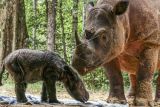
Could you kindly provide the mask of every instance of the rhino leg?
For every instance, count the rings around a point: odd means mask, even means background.
[[[122,75],[120,69],[120,67],[118,59],[115,59],[110,62],[106,64],[104,64],[104,68],[106,69],[106,76],[109,78],[110,88],[109,96],[107,100],[108,103],[119,103],[123,104],[127,103],[124,93],[123,80]]]
[[[132,74],[129,74],[130,82],[130,86],[128,94],[128,98],[131,98],[135,96],[136,82],[136,75]]]
[[[55,87],[56,83],[56,80],[52,80],[55,78],[53,77],[51,78],[49,78],[45,80],[46,87],[48,95],[48,102],[51,103],[61,103],[57,100],[56,93],[56,85]]]
[[[0,73],[0,85],[1,87],[2,83],[3,74],[5,70],[5,68],[3,64],[2,67],[0,70],[1,70]]]
[[[17,102],[22,103],[28,102],[27,101],[27,97],[26,99],[25,93],[27,86],[27,84],[25,83],[16,83],[15,86],[15,90],[17,101]]]
[[[129,74],[130,84],[130,86],[127,97],[128,97],[128,102],[129,104],[133,104],[134,96],[135,98],[135,94],[136,90],[135,92],[136,88],[136,75],[132,74]]]
[[[43,82],[42,87],[41,98],[41,102],[47,102],[48,98],[47,100],[47,91],[45,82]]]
[[[140,55],[139,62],[140,60],[139,67],[137,74],[137,76],[136,80],[137,78],[136,89],[136,93],[134,101],[134,105],[139,106],[143,106],[147,107],[148,106],[152,106],[150,107],[154,106],[154,104],[152,94],[152,82],[154,71],[157,65],[158,53],[158,49],[155,47],[145,47],[141,53]]]
[[[155,102],[158,102],[156,103],[160,104],[160,71],[159,69],[157,81],[156,91]]]

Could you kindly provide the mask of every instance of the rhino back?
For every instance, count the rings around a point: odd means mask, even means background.
[[[10,72],[16,72],[14,71],[12,71],[7,69],[7,65],[13,64],[18,67],[17,68],[21,69],[20,71],[15,71],[18,73],[22,75],[20,76],[24,76],[25,81],[30,82],[34,82],[38,81],[42,79],[42,73],[44,69],[47,64],[47,63],[51,62],[48,60],[51,58],[46,57],[46,53],[41,51],[26,49],[20,49],[18,50],[17,50],[13,52],[6,57],[4,63],[5,61],[6,69]]]

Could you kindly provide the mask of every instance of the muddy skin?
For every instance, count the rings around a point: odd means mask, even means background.
[[[156,91],[155,102],[159,104],[160,106],[160,69],[158,72],[157,84]]]
[[[85,75],[96,68],[100,66],[103,63],[100,60],[100,58],[94,54],[91,50],[91,49],[88,48],[86,43],[84,42],[86,41],[80,41],[78,35],[76,31],[75,34],[76,47],[73,53],[72,57],[72,61],[71,65],[77,70],[79,74],[83,76],[84,75]]]
[[[134,106],[153,106],[152,89],[151,81],[152,83],[153,74],[156,69],[160,69],[160,57],[159,53],[160,45],[159,40],[160,42],[160,31],[159,27],[160,21],[160,14],[159,16],[160,8],[160,4],[157,4],[158,0],[153,1],[145,0],[119,0],[121,1],[115,0],[98,0],[95,6],[92,4],[88,6],[88,13],[87,17],[84,37],[87,45],[87,48],[91,50],[95,56],[99,57],[102,62],[101,66],[107,69],[107,65],[115,59],[117,59],[120,65],[120,68],[113,66],[113,68],[116,68],[117,76],[119,78],[110,78],[110,83],[112,84],[113,79],[118,80],[123,83],[123,81],[120,76],[119,71],[123,70],[135,76],[130,76],[131,86],[129,95],[134,97]],[[120,93],[123,89],[123,84],[118,84],[118,86],[121,85]],[[115,75],[115,73],[109,73],[106,75]],[[159,87],[157,84],[157,91]],[[115,92],[112,89],[111,92]],[[94,66],[92,70],[96,68],[94,68]],[[156,96],[158,95],[156,92]],[[120,100],[122,99],[117,98]],[[156,6],[153,5],[156,4]]]
[[[13,52],[6,57],[4,61],[4,66],[6,69],[11,75],[15,83],[15,90],[17,101],[18,102],[22,103],[27,102],[26,95],[25,97],[25,92],[27,87],[27,83],[34,83],[38,81],[43,81],[41,96],[41,97],[42,102],[57,103],[61,103],[57,100],[56,95],[56,88],[55,84],[57,80],[63,82],[69,94],[75,99],[82,102],[86,102],[89,98],[89,95],[82,81],[77,73],[74,69],[67,65],[60,56],[55,53],[49,51],[45,52],[35,50],[25,49],[20,49]],[[1,72],[2,73],[5,71]]]

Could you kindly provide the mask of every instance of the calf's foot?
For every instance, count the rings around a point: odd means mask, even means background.
[[[51,101],[51,99],[47,102],[51,103],[55,103],[60,104],[62,103],[56,99],[52,99]]]

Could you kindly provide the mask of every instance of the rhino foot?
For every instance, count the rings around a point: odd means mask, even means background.
[[[17,99],[17,102],[20,103],[27,103],[27,98],[23,98],[21,99]]]
[[[131,88],[130,88],[127,96],[128,102],[129,104],[133,104],[133,103],[135,96],[135,89]]]
[[[155,105],[157,105],[155,106],[160,105],[160,98],[156,98],[155,101]]]
[[[151,107],[154,107],[154,101],[152,101],[142,98],[136,98],[134,101],[134,105],[137,106]]]
[[[130,88],[128,93],[127,98],[134,98],[135,96],[135,89],[134,88]]]
[[[113,103],[126,104],[127,102],[125,98],[112,97],[109,97],[107,100],[108,103]]]
[[[53,104],[51,103],[56,104],[54,103],[59,104],[63,104],[61,102],[56,99],[57,100],[49,100],[49,103]]]

